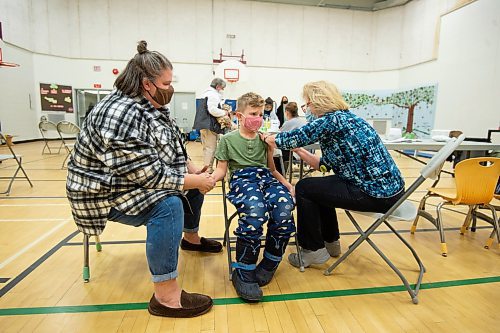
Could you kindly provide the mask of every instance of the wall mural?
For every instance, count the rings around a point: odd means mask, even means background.
[[[343,95],[346,101],[351,107],[352,112],[365,119],[384,119],[391,120],[391,127],[401,128],[405,138],[420,138],[429,137],[434,125],[437,85],[432,85],[403,90],[391,91],[385,90],[381,90],[365,92],[345,92]]]

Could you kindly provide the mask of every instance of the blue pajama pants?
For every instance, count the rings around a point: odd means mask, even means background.
[[[260,238],[263,233],[263,225],[268,221],[268,229],[264,256],[273,261],[280,262],[290,235],[295,231],[295,226],[292,211],[294,207],[293,199],[288,189],[272,176],[269,169],[260,167],[249,167],[235,172],[230,181],[230,190],[227,196],[230,201],[236,208],[239,216],[238,225],[234,233],[238,238],[237,245],[237,261],[241,264],[239,268],[251,270],[256,263],[260,248]],[[239,248],[238,244],[245,244]]]

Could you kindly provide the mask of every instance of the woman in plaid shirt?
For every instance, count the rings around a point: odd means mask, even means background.
[[[404,181],[398,168],[376,132],[367,122],[349,111],[349,107],[334,84],[323,81],[307,83],[303,89],[303,96],[309,111],[316,119],[300,128],[272,136],[262,136],[267,144],[282,149],[292,149],[308,164],[317,170],[325,171],[334,170],[334,175],[302,179],[296,184],[297,224],[298,240],[303,250],[302,258],[305,267],[326,262],[331,256],[336,257],[341,254],[339,229],[335,208],[384,213],[400,198],[404,191]],[[322,152],[322,158],[300,148],[318,142]],[[299,267],[298,255],[292,252],[288,259],[292,265]]]
[[[115,90],[94,107],[85,120],[68,164],[67,194],[78,229],[86,234],[98,235],[104,230],[107,219],[136,227],[143,225],[147,226],[146,254],[154,286],[154,293],[149,304],[149,312],[154,315],[173,317],[194,317],[209,311],[213,300],[208,296],[182,292],[176,280],[177,274],[178,250],[184,225],[190,235],[196,237],[204,193],[211,190],[216,184],[210,175],[194,167],[189,160],[180,137],[180,132],[166,107],[172,96],[172,65],[166,57],[156,51],[148,51],[146,41],[141,41],[138,46],[138,52],[115,81]],[[221,251],[221,243],[198,237],[200,244],[194,244],[183,239],[182,247],[190,250]]]

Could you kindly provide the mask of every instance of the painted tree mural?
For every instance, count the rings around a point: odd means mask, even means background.
[[[343,96],[344,100],[348,103],[351,109],[356,108],[374,103],[375,99],[375,95],[370,95],[359,93],[344,93]]]
[[[392,104],[400,108],[407,109],[408,113],[407,120],[407,124],[405,130],[405,137],[413,137],[416,135],[413,133],[414,117],[415,107],[420,103],[426,103],[429,105],[434,104],[435,86],[423,86],[425,87],[420,87],[410,90],[402,91],[393,93],[387,97],[379,99],[375,102],[379,105],[388,104]]]

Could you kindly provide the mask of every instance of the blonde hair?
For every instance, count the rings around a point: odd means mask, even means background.
[[[239,97],[237,101],[237,106],[236,111],[241,113],[242,112],[248,107],[263,107],[265,103],[264,99],[259,95],[255,93],[251,92],[249,92]]]
[[[349,105],[345,102],[340,92],[335,85],[329,82],[325,81],[318,81],[305,84],[303,88],[303,96],[304,100],[311,102],[317,115],[322,115],[330,111],[345,110],[349,109]]]

